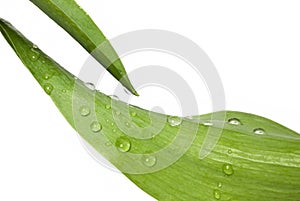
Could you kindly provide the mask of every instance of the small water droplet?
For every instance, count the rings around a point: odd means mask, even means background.
[[[231,164],[224,164],[223,167],[223,172],[227,175],[229,176],[233,174],[234,172],[233,168]]]
[[[136,112],[131,112],[131,116],[135,117],[137,114]]]
[[[117,130],[114,128],[112,131],[115,133]]]
[[[115,144],[118,149],[120,152],[124,152],[124,153],[129,151],[131,147],[131,143],[128,138],[124,137],[121,137],[117,139],[116,144]]]
[[[261,128],[257,128],[253,130],[254,133],[260,135],[261,135],[265,134],[265,130]]]
[[[115,100],[119,100],[119,97],[115,95],[112,95],[108,96]]]
[[[104,144],[107,146],[111,146],[113,144],[109,141]]]
[[[213,126],[213,123],[211,122],[204,122],[203,124],[206,126]]]
[[[102,130],[102,126],[99,122],[95,121],[93,122],[92,122],[90,126],[91,130],[95,133],[100,132]]]
[[[120,115],[122,113],[119,111],[114,112],[117,114],[115,115]]]
[[[232,154],[232,150],[230,148],[228,151],[228,154]]]
[[[181,124],[182,122],[182,118],[175,116],[169,116],[168,118],[168,122],[170,126],[177,126]]]
[[[62,92],[65,93],[68,91],[65,89],[63,89]]]
[[[111,105],[106,105],[105,108],[107,109],[111,109]]]
[[[219,187],[217,188],[221,188],[222,187],[222,183],[220,181],[217,186]]]
[[[228,123],[232,125],[241,125],[241,121],[238,119],[236,118],[232,118],[228,120]]]
[[[130,90],[127,90],[125,87],[124,90],[124,91],[127,95],[131,95],[132,94],[128,91]]]
[[[113,123],[112,121],[111,126],[114,126],[114,122]]]
[[[85,117],[86,115],[87,117],[90,113],[90,109],[88,107],[84,106],[82,106],[79,111],[80,111],[80,114]]]
[[[47,74],[46,74],[42,77],[46,80],[47,80],[51,78],[51,75]]]
[[[144,165],[149,166],[147,167],[152,167],[156,164],[156,160],[157,160],[155,156],[151,156],[147,155],[149,156],[143,156],[142,160],[143,160]]]
[[[222,199],[221,198],[221,192],[218,190],[214,190],[213,195],[214,193],[214,198],[218,200]]]
[[[44,85],[44,90],[48,95],[52,95],[51,94],[53,90],[54,89],[52,85],[47,83],[47,84]]]
[[[85,82],[85,86],[91,90],[95,90],[95,85],[92,83],[87,82],[86,84]]]
[[[130,127],[130,124],[131,123],[127,122],[124,124],[128,127]]]
[[[35,45],[34,44],[30,50],[31,50],[30,60],[33,61],[37,61],[39,59],[40,55],[40,54],[37,49],[39,48]]]

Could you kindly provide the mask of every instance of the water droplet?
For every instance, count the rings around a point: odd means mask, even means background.
[[[46,80],[47,80],[51,78],[52,77],[48,74],[47,74],[42,77]]]
[[[102,126],[99,122],[95,121],[93,122],[92,122],[90,126],[91,130],[95,133],[100,132],[102,130]]]
[[[130,127],[130,123],[127,122],[124,124],[128,127]]]
[[[156,160],[157,160],[155,156],[151,156],[147,155],[149,156],[143,156],[142,160],[143,160],[144,165],[149,166],[147,167],[152,167],[156,164]]]
[[[122,152],[127,152],[129,151],[131,147],[131,143],[128,138],[124,137],[121,137],[117,139],[116,144],[115,144],[119,151]]]
[[[261,128],[257,128],[253,130],[254,133],[260,135],[261,135],[265,134],[265,130]]]
[[[230,148],[228,151],[228,154],[232,154],[232,150]]]
[[[130,90],[127,90],[125,87],[124,90],[124,91],[127,95],[131,95],[132,94],[128,91]]]
[[[79,111],[80,111],[80,114],[85,117],[86,115],[87,117],[90,113],[90,109],[88,107],[84,106],[82,106]]]
[[[131,112],[131,116],[135,117],[137,114],[136,112]]]
[[[51,94],[54,88],[53,87],[51,84],[45,84],[44,86],[44,90],[48,95],[52,95]]]
[[[68,91],[65,89],[63,89],[62,92],[65,93]]]
[[[182,118],[175,116],[169,116],[168,118],[168,122],[170,126],[177,126],[181,124],[182,122]]]
[[[106,105],[105,107],[106,109],[110,109],[111,107],[111,105]]]
[[[117,130],[114,128],[112,131],[115,133]]]
[[[122,113],[119,111],[114,112],[117,114],[115,115],[120,115]]]
[[[87,82],[86,84],[85,82],[85,86],[91,90],[95,90],[95,85],[92,83]]]
[[[206,126],[213,126],[213,123],[211,122],[204,122],[203,124]]]
[[[220,181],[217,186],[219,187],[217,188],[221,188],[222,187],[222,183]]]
[[[236,118],[232,118],[228,120],[228,123],[232,125],[241,125],[241,121],[238,119]]]
[[[39,59],[40,55],[40,54],[37,49],[39,48],[35,45],[33,45],[31,49],[31,53],[30,58],[31,61],[37,61]]]
[[[111,146],[113,144],[109,141],[104,144],[107,146]]]
[[[221,192],[218,190],[214,190],[213,195],[214,193],[214,198],[218,200],[222,199],[221,198]]]
[[[119,97],[115,95],[110,95],[111,98],[115,100],[119,100]]]
[[[229,176],[233,174],[234,172],[233,168],[231,164],[224,164],[223,167],[223,172],[227,175]]]

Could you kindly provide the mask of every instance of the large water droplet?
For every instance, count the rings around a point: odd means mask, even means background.
[[[129,139],[125,137],[121,137],[117,139],[116,144],[115,144],[118,149],[120,152],[124,152],[124,153],[129,151],[131,147],[131,143]]]
[[[88,107],[84,106],[82,106],[79,110],[81,115],[84,116],[84,117],[89,115],[90,113],[90,109]]]
[[[232,118],[228,120],[228,123],[232,125],[241,125],[241,121],[238,119],[236,118]]]
[[[99,122],[95,121],[93,122],[92,122],[90,126],[91,130],[95,133],[100,132],[102,130],[102,126]]]
[[[260,135],[261,135],[265,134],[265,130],[261,128],[257,128],[253,130],[254,133]]]
[[[86,84],[85,82],[85,86],[91,90],[95,90],[95,85],[92,83],[87,82]]]
[[[227,175],[229,176],[233,174],[234,172],[233,168],[231,164],[224,164],[223,167],[223,172]]]
[[[221,198],[221,192],[218,190],[214,190],[213,195],[214,193],[214,198],[218,200],[222,199]]]
[[[149,166],[147,167],[152,167],[156,164],[156,160],[157,160],[155,156],[151,156],[147,155],[148,156],[143,156],[142,160],[143,160],[144,165]]]
[[[181,124],[182,122],[182,118],[175,116],[169,116],[168,118],[168,122],[170,126],[177,126]]]
[[[48,95],[52,95],[51,94],[54,88],[53,87],[51,84],[48,83],[44,85],[44,90]]]

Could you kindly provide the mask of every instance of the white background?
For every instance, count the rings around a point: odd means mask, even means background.
[[[78,0],[78,2],[91,16],[108,38],[112,38],[126,32],[148,28],[169,30],[185,36],[197,43],[207,53],[214,63],[223,81],[227,102],[227,109],[253,113],[270,118],[300,133],[299,117],[300,113],[299,73],[300,61],[300,1],[264,1],[260,0],[244,1],[237,0],[219,1],[192,1],[156,0],[148,1],[132,0],[124,1],[110,0],[104,1]],[[0,163],[0,200],[112,200],[154,200],[121,175],[105,168],[91,158],[82,146],[75,133],[15,55],[4,39],[0,37],[0,88],[1,92]],[[7,1],[1,0],[0,15],[12,23],[32,41],[70,71],[77,75],[88,55],[72,38],[28,1],[14,0]],[[140,92],[141,96],[136,103],[147,108],[154,103],[163,107],[167,113],[178,113],[178,104],[167,93],[157,89],[149,89]],[[143,55],[133,57],[124,61],[126,68],[129,72],[141,64],[166,63],[163,59],[157,60],[160,56],[147,57]],[[201,114],[210,111],[210,104],[203,83],[199,82],[199,90],[194,91],[197,95]],[[108,92],[110,87],[100,86],[101,91]],[[108,76],[107,80],[113,85],[117,82]],[[150,101],[149,93],[153,97],[160,96]]]

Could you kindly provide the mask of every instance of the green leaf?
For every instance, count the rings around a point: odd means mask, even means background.
[[[17,31],[6,21],[0,19],[0,30],[21,60],[50,97],[68,121],[87,142],[125,174],[129,179],[146,192],[158,200],[167,201],[192,201],[229,200],[234,201],[262,200],[266,201],[283,200],[299,200],[300,194],[300,135],[285,127],[265,118],[250,114],[229,111],[225,112],[220,112],[188,118],[172,117],[144,110],[113,99],[97,91],[91,89],[60,66]],[[206,135],[221,132],[220,138],[210,154],[203,159],[198,159]],[[225,119],[216,119],[211,116],[221,117],[225,113]]]
[[[122,63],[114,49],[110,43],[101,31],[93,21],[83,9],[73,0],[29,0],[39,8],[53,20],[73,37],[77,41],[99,62],[124,86],[131,92],[135,95],[138,95],[131,83],[128,77],[124,67]]]

